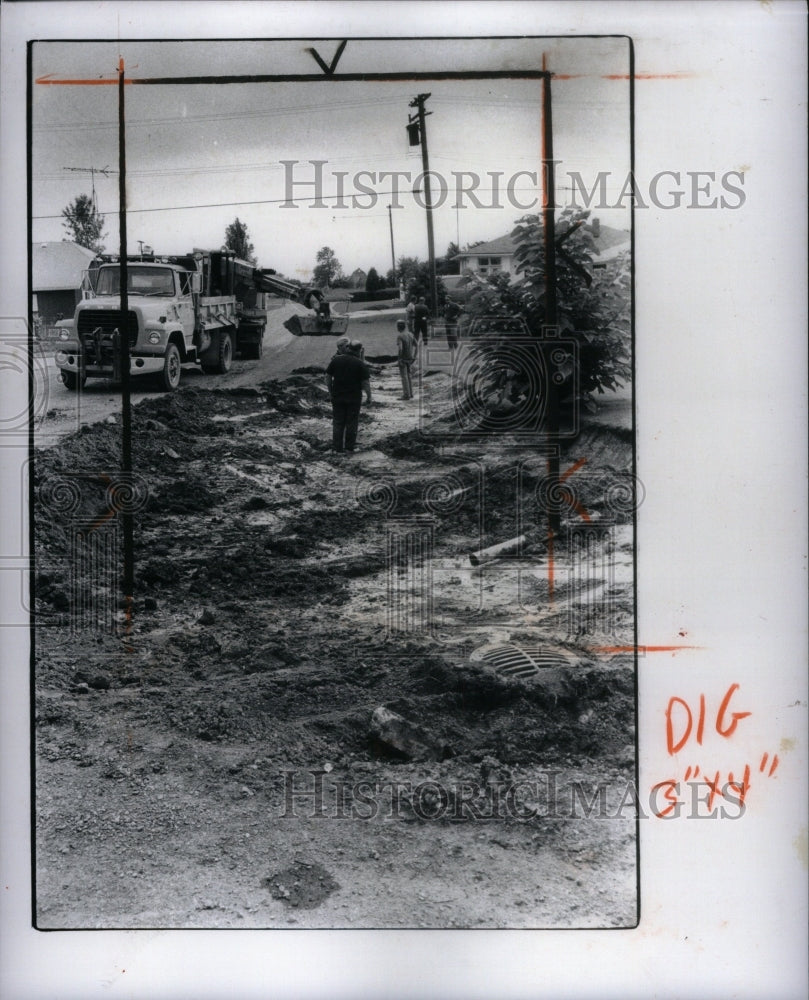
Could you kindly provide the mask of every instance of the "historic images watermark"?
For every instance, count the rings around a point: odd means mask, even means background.
[[[327,169],[329,160],[311,159],[306,161],[282,160],[285,197],[279,208],[374,209],[382,197],[392,209],[402,208],[401,195],[410,195],[420,208],[440,208],[447,204],[452,208],[536,210],[543,204],[543,191],[553,179],[557,208],[579,210],[598,210],[652,207],[665,210],[683,209],[740,209],[746,201],[744,172],[739,170],[660,170],[646,180],[629,172],[619,175],[611,171],[599,171],[586,177],[578,170],[561,170],[562,160],[544,161],[542,170],[494,171],[479,172],[464,170],[415,172],[361,169],[353,172]],[[429,205],[425,196],[427,179],[430,191]]]
[[[728,781],[721,789],[722,805],[716,805],[709,783],[697,780],[678,783],[673,791],[656,784],[643,796],[633,781],[588,783],[580,780],[560,782],[562,771],[542,771],[528,781],[450,781],[424,780],[380,781],[369,778],[349,781],[332,773],[328,768],[283,771],[283,802],[279,819],[372,820],[410,819],[461,823],[512,820],[629,820],[637,818],[737,819],[745,815],[744,789],[739,782]]]

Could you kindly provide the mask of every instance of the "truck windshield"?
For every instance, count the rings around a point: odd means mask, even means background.
[[[127,289],[130,294],[146,296],[171,296],[175,294],[173,273],[172,269],[129,264],[128,271]],[[104,267],[99,270],[96,286],[96,295],[118,295],[120,291],[120,270],[117,266]]]

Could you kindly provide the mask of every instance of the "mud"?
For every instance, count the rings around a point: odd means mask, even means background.
[[[133,511],[136,589],[131,609],[120,599],[121,514],[110,508],[109,479],[120,463],[120,422],[97,424],[36,455],[36,769],[37,921],[43,927],[348,926],[631,926],[635,919],[635,829],[632,809],[602,820],[511,811],[481,820],[492,789],[554,781],[563,798],[578,785],[588,793],[605,784],[611,811],[634,775],[635,684],[632,657],[600,654],[607,634],[569,628],[563,562],[578,514],[568,509],[557,540],[555,592],[549,590],[546,530],[539,520],[524,563],[473,571],[468,552],[516,533],[528,516],[546,467],[526,445],[521,476],[495,442],[473,454],[425,439],[414,426],[414,408],[398,398],[396,368],[374,369],[376,405],[363,411],[359,452],[348,460],[329,454],[330,412],[319,366],[253,386],[181,391],[147,399],[133,410],[133,461],[147,488]],[[632,464],[625,425],[587,428],[562,454],[563,469],[588,460],[574,497],[591,520],[612,513],[615,549],[623,559],[612,585],[612,642],[632,640],[631,578],[619,569],[631,559],[631,510],[607,510],[604,477],[620,477]],[[389,593],[416,601],[411,565],[404,556],[391,560],[391,529],[430,515],[435,616],[430,628],[391,628]],[[565,655],[563,666],[524,678],[502,676],[472,653],[484,643],[546,642]],[[400,787],[396,808],[344,816],[328,793],[320,816],[309,788],[315,779],[343,789],[370,782],[375,807],[390,784]],[[370,720],[381,705],[417,726],[434,753],[417,760],[380,739]],[[59,506],[59,485],[84,470],[79,497]],[[113,531],[107,563],[92,554],[101,530]],[[93,613],[77,620],[76,601]]]

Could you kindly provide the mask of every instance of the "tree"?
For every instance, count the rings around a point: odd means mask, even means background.
[[[567,376],[567,393],[571,392],[575,383],[573,365],[574,355],[578,360],[578,392],[583,404],[590,409],[596,408],[591,394],[616,389],[631,378],[631,328],[630,319],[631,273],[628,251],[619,255],[597,271],[593,270],[592,241],[583,225],[590,213],[568,209],[561,213],[556,225],[557,251],[557,323],[561,347],[565,341],[576,345],[556,370]],[[543,230],[540,216],[528,216],[519,220],[512,234],[516,244],[515,259],[519,276],[516,280],[506,274],[470,275],[472,290],[467,309],[471,314],[522,318],[531,336],[542,337],[545,323],[545,283]]]
[[[396,265],[400,282],[404,285],[406,298],[417,298],[422,296],[430,303],[430,269],[428,261],[422,261],[415,257],[401,257]],[[439,311],[443,309],[446,298],[446,291],[441,278],[437,276],[437,295]]]
[[[422,270],[425,265],[416,257],[411,257],[401,256],[397,262],[397,274],[398,282],[403,285],[408,296],[412,295],[411,286],[418,283]]]
[[[104,251],[103,237],[105,236],[103,218],[98,212],[92,198],[82,193],[63,209],[61,214],[64,219],[63,226],[71,236],[74,242],[98,254]]]
[[[385,286],[376,269],[371,267],[367,275],[365,286],[367,292],[374,293]]]
[[[456,275],[460,273],[460,262],[454,259],[456,255],[460,253],[460,249],[455,242],[450,242],[447,248],[445,255],[436,261],[437,273],[443,275]]]
[[[238,258],[254,265],[257,263],[254,246],[250,241],[247,226],[236,217],[233,223],[227,226],[225,233],[223,248],[233,250]]]
[[[335,253],[329,246],[324,246],[317,252],[316,259],[316,265],[313,274],[313,280],[315,285],[323,287],[329,287],[342,275],[342,268],[339,261],[336,257]]]

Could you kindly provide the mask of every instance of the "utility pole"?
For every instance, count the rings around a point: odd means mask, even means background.
[[[427,220],[428,248],[431,310],[435,318],[438,313],[437,284],[432,207],[426,127],[426,116],[431,113],[424,110],[425,101],[430,97],[430,93],[420,94],[410,102],[409,106],[417,109],[415,115],[409,115],[407,127],[411,146],[421,144],[422,158],[422,170],[424,181],[425,205]]]
[[[396,281],[396,264],[394,244],[394,238],[392,216],[392,207],[389,203],[387,207],[389,216],[390,236],[391,252],[391,256],[394,284]]]

